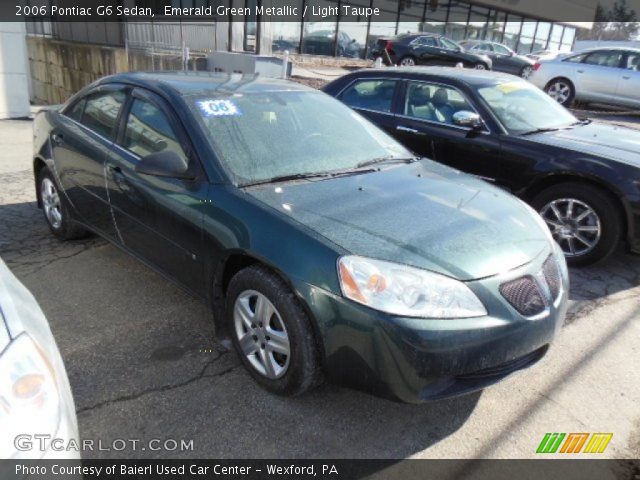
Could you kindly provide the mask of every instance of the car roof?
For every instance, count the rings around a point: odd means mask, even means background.
[[[379,72],[386,75],[390,74],[402,77],[404,73],[413,78],[417,75],[423,75],[432,78],[454,79],[461,82],[471,85],[485,85],[494,83],[499,80],[517,81],[521,79],[512,75],[495,71],[483,70],[479,70],[467,68],[428,66],[415,66],[411,67],[384,67],[377,69],[367,69],[359,70],[354,73],[362,72],[366,73],[375,72]]]
[[[234,74],[211,72],[174,72],[144,72],[122,73],[105,77],[98,82],[99,84],[112,83],[124,83],[181,96],[190,96],[208,94],[215,92],[223,93],[236,92],[250,93],[256,92],[295,91],[316,91],[311,88],[295,82],[265,77],[258,74]]]
[[[600,51],[618,51],[616,50],[625,51],[631,51],[636,53],[640,53],[640,48],[621,46],[599,46],[597,47],[593,47],[578,51],[572,52],[570,53],[575,54],[579,54],[595,52]]]

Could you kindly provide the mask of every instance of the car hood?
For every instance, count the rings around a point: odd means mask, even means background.
[[[640,168],[640,130],[633,129],[621,126],[593,122],[571,129],[537,134],[526,137],[531,141],[559,147],[591,155],[600,156]]]
[[[515,197],[483,181],[428,160],[412,164],[389,167],[377,172],[323,180],[258,186],[246,188],[248,194],[311,229],[351,253],[410,265],[447,275],[464,281],[487,277],[518,267],[531,261],[550,245],[550,233],[531,209]]]

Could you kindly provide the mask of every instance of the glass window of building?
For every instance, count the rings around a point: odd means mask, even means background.
[[[418,1],[406,2],[400,2],[399,22],[397,30],[397,34],[421,32],[423,15],[425,11],[425,0],[416,0]]]
[[[499,11],[492,10],[490,13],[488,22],[486,39],[491,41],[498,42],[503,42],[503,35],[505,24],[506,17],[506,13]]]
[[[536,30],[535,39],[532,50],[543,50],[547,48],[547,46],[551,29],[551,24],[546,22],[539,22]]]
[[[576,30],[573,27],[565,26],[560,50],[564,52],[565,51],[571,51],[573,48],[575,37]]]
[[[449,4],[449,0],[427,0],[425,12],[425,21],[422,27],[423,31],[441,34],[444,34],[445,24],[447,20]]]
[[[355,58],[364,58],[365,53],[367,29],[367,22],[360,22],[346,21],[339,23],[338,32],[338,40],[337,55],[342,57]]]
[[[552,27],[549,39],[548,50],[552,51],[556,51],[560,50],[560,48],[563,32],[564,27],[559,24],[554,24]]]
[[[271,22],[272,46],[272,52],[281,52],[288,51],[291,53],[299,53],[301,29],[301,22]]]
[[[466,38],[467,25],[469,17],[470,4],[456,0],[452,0],[449,10],[449,15],[446,27],[446,31],[445,34],[453,40],[462,40]]]
[[[522,18],[518,16],[509,14],[507,17],[505,25],[503,43],[509,47],[514,50],[517,48],[520,36],[522,25]]]
[[[470,8],[469,22],[466,35],[467,39],[486,39],[490,10],[486,8],[473,5]]]
[[[303,29],[302,48],[302,53],[314,55],[334,56],[338,49],[340,43],[337,37],[337,15],[323,17],[323,21],[319,21],[311,22],[305,21]],[[337,5],[337,1],[325,0],[319,0],[314,2],[315,6],[320,9],[331,7],[335,9]],[[309,9],[306,14],[311,15],[311,9]]]
[[[530,19],[526,19],[522,24],[522,27],[518,44],[516,50],[519,53],[529,53],[532,51],[535,39],[535,35],[538,22],[534,21],[530,21]]]

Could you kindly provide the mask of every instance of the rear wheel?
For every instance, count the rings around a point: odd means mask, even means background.
[[[486,64],[482,63],[478,63],[474,65],[474,68],[478,70],[488,70],[488,66]]]
[[[529,78],[533,70],[533,69],[531,66],[527,65],[522,68],[520,72],[520,77],[527,79]]]
[[[399,65],[402,66],[415,66],[416,64],[416,60],[414,57],[410,56],[405,56],[399,61]]]
[[[561,247],[570,266],[584,266],[606,258],[614,251],[620,240],[623,228],[621,212],[613,199],[604,191],[592,185],[577,183],[565,183],[550,187],[539,194],[532,203],[549,227],[554,238]]]
[[[245,368],[258,383],[271,392],[282,395],[298,395],[318,385],[321,381],[319,356],[310,319],[293,293],[281,278],[262,266],[252,266],[238,272],[230,282],[227,294],[227,315],[232,334],[234,346]]]
[[[74,221],[71,216],[65,197],[60,191],[56,182],[49,169],[45,167],[38,173],[38,185],[40,198],[45,219],[52,233],[61,239],[68,240],[80,238],[87,236],[89,232]]]
[[[563,78],[557,78],[550,81],[545,88],[545,92],[552,98],[565,107],[570,107],[575,97],[575,88],[570,80]]]

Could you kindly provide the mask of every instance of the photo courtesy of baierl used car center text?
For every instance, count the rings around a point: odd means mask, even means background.
[[[366,479],[395,480],[640,480],[640,0],[0,0],[0,480]]]

